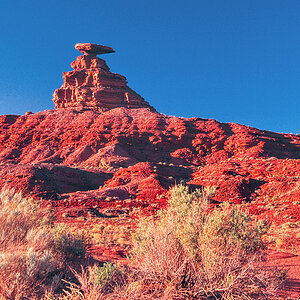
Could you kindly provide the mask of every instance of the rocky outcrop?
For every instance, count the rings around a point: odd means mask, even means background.
[[[115,52],[112,48],[100,45],[87,43],[75,44],[76,49],[84,54],[78,57],[71,65],[74,70],[69,72],[65,72],[63,76],[64,82],[60,89],[55,90],[53,97],[56,109],[63,108],[72,108],[78,110],[87,109],[91,109],[99,111],[105,111],[116,107],[137,108],[147,107],[153,110],[155,109],[138,94],[127,86],[127,82],[125,77],[115,73],[112,73],[104,60],[97,57],[98,55]]]

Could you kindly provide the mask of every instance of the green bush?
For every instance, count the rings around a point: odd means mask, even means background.
[[[82,300],[87,299],[99,300],[108,299],[128,299],[123,297],[125,292],[122,288],[122,286],[126,281],[126,275],[125,268],[115,264],[107,262],[102,266],[89,266],[85,271],[82,267],[82,272],[80,273],[73,271],[80,285],[71,282],[67,290],[64,290],[64,295],[61,299],[67,300],[74,299]],[[118,290],[122,294],[116,294]]]
[[[261,236],[267,232],[269,225],[264,221],[255,222],[244,212],[225,204],[213,209],[210,204],[210,198],[215,190],[196,190],[191,193],[187,187],[180,185],[175,187],[170,191],[169,208],[160,212],[155,216],[142,221],[136,233],[132,255],[136,268],[121,268],[111,263],[106,263],[101,267],[97,266],[89,267],[80,273],[73,271],[80,285],[70,283],[69,289],[65,291],[65,295],[62,299],[149,299],[268,299],[269,295],[273,295],[285,278],[285,271],[273,268],[263,268],[262,263],[264,256],[264,246]]]
[[[211,297],[226,299],[247,299],[254,297],[266,298],[276,290],[282,281],[282,276],[278,276],[278,270],[267,270],[262,268],[261,263],[264,257],[262,237],[268,230],[268,223],[263,221],[255,222],[245,213],[226,204],[214,209],[210,209],[209,202],[212,191],[197,190],[191,193],[186,186],[178,185],[171,190],[171,196],[168,209],[160,212],[156,218],[150,218],[141,224],[136,236],[133,253],[136,263],[143,273],[142,277],[148,279],[148,285],[153,289],[148,293],[153,293],[153,297],[178,298],[198,298],[207,299]]]
[[[57,253],[66,260],[70,262],[77,258],[84,258],[86,253],[87,239],[83,232],[79,233],[71,233],[68,227],[64,224],[59,224],[54,227],[53,232],[53,236],[54,248]]]
[[[111,285],[123,274],[123,270],[117,265],[109,262],[106,262],[101,268],[100,266],[93,268],[89,275],[90,279],[90,280],[93,284],[97,286],[102,290],[106,289]]]

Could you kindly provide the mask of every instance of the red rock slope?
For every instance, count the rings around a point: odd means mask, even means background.
[[[296,135],[275,133],[256,129],[241,125],[220,123],[216,121],[197,118],[188,119],[166,116],[145,108],[135,109],[117,108],[101,113],[90,110],[80,112],[70,109],[45,111],[25,116],[0,116],[0,123],[0,170],[1,174],[0,185],[10,184],[26,194],[30,193],[48,198],[57,199],[63,194],[80,191],[96,191],[102,194],[119,197],[123,199],[143,194],[143,189],[147,189],[148,185],[140,186],[142,181],[147,179],[155,185],[155,190],[160,193],[174,183],[183,181],[198,186],[217,186],[218,190],[215,199],[219,201],[230,201],[235,203],[248,202],[266,197],[292,201],[299,199],[300,173],[300,137]]]

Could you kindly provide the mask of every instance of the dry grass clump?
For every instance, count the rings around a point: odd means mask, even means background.
[[[26,239],[28,232],[34,228],[38,227],[42,224],[43,220],[43,216],[38,204],[39,203],[35,203],[30,199],[24,199],[20,193],[15,193],[14,190],[2,190],[0,194],[0,216],[1,220],[0,237],[0,244],[2,248],[6,248],[12,245],[24,242]]]
[[[271,226],[267,236],[265,238],[266,242],[268,243],[270,248],[276,249],[278,251],[283,251],[291,253],[298,255],[300,254],[300,221],[292,222],[291,221],[279,225],[273,224]]]
[[[63,259],[69,263],[71,263],[78,258],[84,258],[86,253],[86,246],[88,242],[88,239],[83,231],[74,233],[70,232],[68,226],[64,224],[57,224],[52,231],[53,235],[53,247],[56,253],[58,253]]]
[[[50,223],[49,216],[45,216],[45,212],[35,200],[23,198],[20,193],[16,193],[12,190],[2,190],[0,194],[0,297],[4,299],[41,299],[42,295],[47,291],[53,290],[54,291],[60,280],[60,274],[63,272],[67,273],[67,265],[68,261],[66,258],[70,257],[70,253],[74,254],[74,248],[77,249],[72,243],[75,239],[77,246],[82,244],[66,231],[63,233],[54,233],[53,224]],[[72,247],[67,247],[63,244],[74,246]],[[75,255],[70,258],[74,259]]]
[[[45,218],[42,211],[37,203],[22,197],[20,193],[16,193],[12,190],[3,190],[0,194],[0,295],[6,299],[22,299],[26,297],[36,298],[43,290],[46,285],[50,287],[53,282],[59,280],[55,275],[55,271],[60,268],[60,263],[51,247],[52,240],[51,235],[45,227]]]
[[[126,281],[126,274],[125,267],[121,267],[118,265],[111,263],[107,262],[102,266],[89,266],[85,271],[82,267],[82,272],[80,273],[73,271],[79,283],[79,285],[73,283],[69,283],[69,289],[64,291],[64,296],[59,297],[62,300],[66,300],[73,299],[78,300],[91,299],[96,300],[107,299],[110,297],[114,297],[111,299],[116,299],[117,292],[121,290]]]

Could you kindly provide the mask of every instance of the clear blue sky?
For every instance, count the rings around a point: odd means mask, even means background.
[[[62,85],[62,72],[71,70],[70,64],[80,53],[74,49],[74,44],[80,42],[93,42],[113,47],[118,52],[103,56],[113,72],[126,76],[130,87],[137,91],[160,112],[169,115],[192,117],[212,118],[222,122],[234,122],[272,131],[300,133],[300,0],[294,0],[197,0],[193,1],[163,0],[144,0],[53,1],[1,1],[0,8],[0,114],[23,114],[27,111],[35,112],[54,108],[52,97],[53,91]]]

